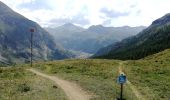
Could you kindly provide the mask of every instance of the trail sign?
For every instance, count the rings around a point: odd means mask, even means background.
[[[30,28],[30,32],[34,32],[36,30],[34,28]]]
[[[126,79],[127,80],[125,75],[124,74],[120,74],[120,76],[118,78],[118,83],[121,85],[120,98],[117,98],[117,100],[125,100],[123,97],[123,84],[126,83]]]
[[[126,76],[122,74],[118,77],[118,81],[121,85],[122,84],[126,83]]]

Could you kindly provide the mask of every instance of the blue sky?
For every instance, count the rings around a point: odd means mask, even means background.
[[[0,0],[17,12],[34,21],[38,23],[42,26],[45,27],[55,27],[61,25],[65,23],[71,23],[84,27],[88,27],[91,25],[96,25],[101,24],[105,26],[126,26],[124,25],[133,26],[142,26],[140,25],[146,26],[150,25],[154,20],[166,14],[166,13],[170,13],[170,0]]]

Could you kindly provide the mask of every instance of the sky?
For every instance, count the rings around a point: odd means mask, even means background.
[[[170,13],[170,0],[0,0],[6,4],[15,11],[26,17],[31,20],[35,21],[43,27],[54,27],[62,25],[66,23],[72,23],[86,28],[92,25],[98,25],[100,24],[104,26],[112,26],[116,27],[125,26],[133,26],[131,27],[140,26],[149,26],[155,19],[159,18],[168,13]]]

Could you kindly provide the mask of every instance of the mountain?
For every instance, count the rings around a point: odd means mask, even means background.
[[[166,14],[166,15],[154,21],[153,22],[149,27],[142,31],[138,34],[135,36],[130,37],[125,39],[120,42],[114,43],[113,44],[99,50],[94,56],[94,57],[101,58],[120,59],[124,59],[122,60],[131,59],[139,59],[147,56],[150,55],[157,53],[164,50],[168,48],[170,48],[170,14]]]
[[[38,60],[59,59],[67,58],[73,55],[70,54],[55,43],[53,37],[46,31],[42,28],[36,23],[15,12],[7,6],[4,3],[0,2],[0,62],[25,62],[29,60],[30,56],[30,43],[31,33],[29,32],[30,28],[34,28],[35,30],[35,32],[33,34],[33,58]]]
[[[67,23],[63,25],[55,28],[51,28],[49,27],[45,28],[47,31],[53,35],[55,35],[56,38],[60,37],[64,37],[72,35],[77,32],[80,32],[84,30],[84,29],[78,26],[76,26],[70,23]]]
[[[65,49],[81,52],[92,54],[94,54],[99,49],[108,45],[114,42],[116,42],[128,37],[136,34],[145,28],[146,27],[140,26],[142,27],[131,27],[127,26],[121,27],[105,27],[101,25],[95,25],[91,26],[87,29],[82,28],[78,26],[74,25],[70,23],[67,23],[62,26],[54,28],[46,28],[47,31],[52,34],[55,38],[56,42],[62,44]]]

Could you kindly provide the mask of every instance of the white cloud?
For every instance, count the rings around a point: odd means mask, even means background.
[[[5,3],[10,7],[19,13],[36,22],[43,26],[54,25],[62,24],[61,23],[61,21],[57,21],[55,22],[60,22],[55,24],[51,22],[51,20],[55,20],[66,19],[66,21],[71,21],[72,23],[87,27],[88,26],[90,25],[103,24],[107,26],[122,26],[126,25],[133,26],[146,25],[150,25],[152,21],[170,12],[170,6],[169,8],[170,1],[168,0],[0,0]],[[112,16],[106,15],[107,14],[100,11],[104,8],[105,8],[109,11],[106,13],[111,13]],[[89,25],[87,25],[88,20],[90,21]],[[78,21],[74,20],[78,17]],[[79,22],[82,21],[82,23]],[[63,23],[65,22],[64,20]]]
[[[9,6],[10,7],[14,9],[15,7],[16,9],[16,5],[17,6],[24,3],[29,3],[35,0],[0,0]]]

